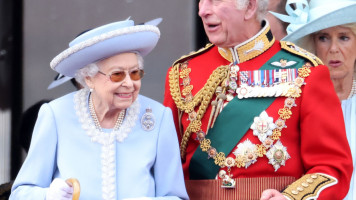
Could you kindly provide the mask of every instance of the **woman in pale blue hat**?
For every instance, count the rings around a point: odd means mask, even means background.
[[[160,32],[156,25],[160,22],[154,21],[136,26],[132,20],[126,20],[105,25],[89,31],[79,36],[70,43],[68,48],[53,59],[51,63],[51,68],[67,77],[74,77],[85,88],[78,91],[68,94],[42,106],[34,130],[30,148],[26,159],[13,185],[10,199],[19,199],[34,200],[79,199],[78,187],[80,184],[80,199],[85,200],[99,199],[110,200],[124,199],[141,200],[161,199],[163,200],[188,199],[185,189],[179,153],[179,148],[171,111],[157,102],[139,94],[143,74],[143,57],[153,50],[159,39]]]
[[[336,92],[341,102],[344,116],[346,131],[352,154],[355,167],[356,161],[356,81],[356,0],[311,0],[308,2],[305,0],[289,0],[286,6],[286,10],[289,16],[273,13],[283,21],[290,23],[287,29],[288,34],[283,40],[293,42],[302,47],[314,53],[328,66],[333,84]],[[356,199],[356,193],[355,168],[354,168],[353,175],[350,186],[349,192],[345,199]]]

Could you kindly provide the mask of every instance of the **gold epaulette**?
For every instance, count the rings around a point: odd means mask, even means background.
[[[306,59],[312,63],[313,65],[314,66],[323,65],[323,63],[318,57],[304,49],[298,46],[291,42],[285,41],[280,41],[281,47],[283,49],[287,51],[300,56]]]
[[[320,192],[326,188],[336,184],[338,182],[335,178],[328,175],[317,173],[313,174],[307,174],[302,177],[289,186],[283,191],[283,195],[287,196],[289,199],[294,200],[302,200],[315,199],[319,196]]]
[[[193,57],[201,54],[202,53],[203,53],[213,47],[214,45],[210,43],[209,43],[207,44],[206,45],[206,46],[202,48],[197,51],[193,51],[188,54],[189,55],[184,55],[173,63],[173,66],[177,64],[178,63],[183,62]]]

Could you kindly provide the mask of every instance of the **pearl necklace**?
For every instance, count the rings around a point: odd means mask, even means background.
[[[118,130],[114,130],[110,133],[105,133],[96,127],[95,121],[95,117],[91,117],[90,106],[89,100],[90,102],[89,93],[90,93],[88,89],[82,89],[76,93],[74,98],[76,113],[82,125],[82,127],[85,131],[87,135],[91,138],[91,141],[96,142],[102,144],[106,144],[108,137],[112,138],[113,136],[119,142],[123,142],[128,136],[132,129],[135,125],[140,111],[140,105],[138,99],[126,110],[125,116],[121,126],[120,126]]]
[[[353,79],[352,87],[348,97],[347,99],[353,98],[351,97],[356,94],[356,79]]]
[[[140,105],[138,99],[127,109],[126,117],[124,111],[119,113],[118,119],[113,129],[110,133],[102,132],[99,121],[96,116],[94,107],[91,99],[89,95],[89,89],[80,89],[74,96],[74,100],[76,112],[83,129],[90,138],[92,142],[98,143],[102,145],[101,150],[101,161],[102,169],[101,167],[102,187],[101,189],[102,193],[102,199],[107,200],[116,199],[116,165],[115,161],[116,157],[116,153],[115,142],[123,142],[128,136],[132,129],[135,125],[140,111]],[[123,120],[125,117],[125,121]]]
[[[99,121],[96,114],[92,95],[90,95],[89,100],[89,108],[90,114],[94,121],[96,128],[100,130],[98,131],[102,131],[102,129],[100,125]],[[119,114],[117,118],[117,120],[113,129],[114,130],[118,130],[120,127],[124,119],[126,110],[122,110]]]

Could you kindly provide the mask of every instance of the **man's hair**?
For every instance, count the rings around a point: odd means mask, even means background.
[[[268,2],[270,0],[257,0],[257,6],[258,4],[257,13],[257,18],[260,22],[261,21],[265,18],[266,12],[267,14]],[[248,5],[250,0],[236,0],[236,3],[237,9],[243,9],[247,7]]]

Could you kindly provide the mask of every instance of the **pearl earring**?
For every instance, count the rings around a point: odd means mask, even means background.
[[[90,92],[93,92],[93,88],[90,88]]]

